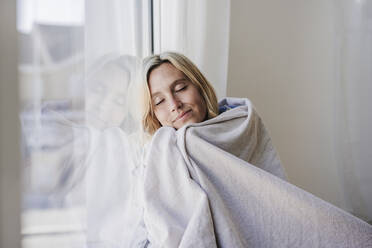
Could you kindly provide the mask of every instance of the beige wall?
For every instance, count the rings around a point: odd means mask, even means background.
[[[0,191],[0,246],[5,248],[9,247],[16,248],[21,247],[20,236],[20,209],[21,205],[20,164],[20,134],[18,114],[18,94],[17,71],[17,51],[16,14],[16,1],[10,0],[0,1],[0,96]]]
[[[333,9],[331,0],[298,1],[294,0],[253,0],[239,1],[231,0],[230,43],[227,96],[247,97],[252,100],[268,127],[291,182],[308,191],[340,207],[344,207],[343,198],[334,157],[333,138],[333,101],[334,75],[333,46],[334,42]]]

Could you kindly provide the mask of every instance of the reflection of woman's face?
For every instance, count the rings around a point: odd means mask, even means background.
[[[185,125],[185,124],[201,122],[205,120],[207,111],[205,101],[194,84],[179,70],[169,63],[164,63],[152,70],[149,76],[149,86],[155,115],[163,127],[164,126],[170,126],[178,129]]]
[[[101,128],[113,125],[117,126],[121,124],[125,116],[125,109],[124,107],[128,83],[129,85],[130,77],[129,72],[121,69],[115,66],[110,66],[105,68],[94,76],[93,82],[89,81],[87,96],[87,102],[86,106],[88,115],[88,121]]]

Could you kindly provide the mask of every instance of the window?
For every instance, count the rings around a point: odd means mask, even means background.
[[[105,54],[114,52],[142,57],[150,54],[150,0],[114,1],[95,1],[73,0],[19,0],[17,4],[19,51],[19,69],[22,139],[22,173],[23,179],[22,224],[22,247],[32,248],[51,247],[84,247],[86,243],[86,220],[84,171],[82,165],[87,151],[85,131],[76,133],[73,126],[84,125],[87,89],[85,80],[88,68],[99,58]]]

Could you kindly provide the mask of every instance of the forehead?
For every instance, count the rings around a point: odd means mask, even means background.
[[[164,63],[152,70],[149,76],[149,86],[151,93],[155,90],[171,86],[175,81],[181,79],[186,78],[182,71],[179,70],[170,63]]]

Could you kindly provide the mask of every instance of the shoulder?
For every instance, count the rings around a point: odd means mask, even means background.
[[[253,104],[252,103],[248,98],[241,98],[229,97],[225,97],[220,100],[218,104],[219,108],[219,114],[223,113],[229,110],[239,107],[243,107],[249,110],[253,110],[254,108]]]
[[[252,108],[253,106],[251,102],[248,98],[239,98],[229,97],[225,97],[220,100],[218,104],[219,108],[219,112],[220,114],[228,110],[236,108],[236,107],[245,106],[249,108]]]

